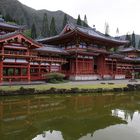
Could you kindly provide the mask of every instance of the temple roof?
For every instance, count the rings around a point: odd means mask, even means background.
[[[118,51],[120,52],[140,52],[140,49],[139,49],[132,47],[128,47],[130,48],[125,48]]]
[[[126,56],[119,54],[112,54],[108,56],[111,58],[115,58],[122,59]]]
[[[42,47],[34,49],[35,51],[46,52],[59,53],[64,54],[68,54],[68,52],[62,49],[57,46],[51,45],[45,45]]]
[[[123,61],[127,61],[136,62],[140,62],[140,57],[132,58],[126,56],[121,54],[112,54],[108,56],[110,57],[108,58],[112,58],[121,59]]]
[[[90,38],[91,39],[97,40],[100,41],[104,41],[112,43],[119,45],[122,45],[128,43],[128,41],[117,39],[113,37],[104,35],[104,34],[98,31],[97,30],[90,27],[84,27],[72,24],[67,24],[63,30],[59,35],[52,37],[41,39],[37,40],[40,42],[47,42],[62,38],[63,38],[71,34],[71,36],[73,32],[76,32],[78,35],[78,33]]]
[[[11,30],[16,30],[23,29],[23,26],[20,26],[16,24],[10,24],[3,21],[1,21],[0,24],[0,28],[5,28]]]
[[[2,18],[0,18],[0,22],[4,22],[4,19]]]
[[[102,39],[109,41],[121,42],[126,43],[128,42],[123,40],[117,39],[111,36],[107,36],[104,34],[96,30],[95,28],[85,27],[80,26],[76,25],[75,28],[84,33],[90,36],[91,36]]]
[[[11,39],[16,38],[21,38],[25,40],[32,45],[37,46],[35,47],[40,47],[43,45],[30,38],[25,36],[25,35],[20,32],[17,31],[15,32],[8,33],[4,35],[0,35],[0,42],[4,42]]]

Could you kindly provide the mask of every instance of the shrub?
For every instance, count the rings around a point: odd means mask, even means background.
[[[49,73],[45,75],[46,82],[47,81],[52,83],[56,83],[58,81],[63,81],[63,80],[65,77],[65,75],[60,73]]]

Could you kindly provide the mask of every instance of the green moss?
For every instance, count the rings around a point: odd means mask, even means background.
[[[60,88],[67,89],[75,88],[84,89],[95,89],[99,88],[108,89],[119,88],[117,87],[121,88],[126,87],[126,84],[116,84],[110,85],[106,84],[102,85],[104,84],[77,84],[77,85],[73,83],[74,84],[66,83],[62,83],[58,84],[52,84],[36,85],[29,85],[13,86],[9,87],[11,86],[0,86],[0,90],[11,91],[19,90],[21,88],[19,87],[30,88],[35,88],[37,90],[47,90],[53,87],[57,88],[58,89],[62,89]]]

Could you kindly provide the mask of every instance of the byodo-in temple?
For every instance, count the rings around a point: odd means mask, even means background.
[[[115,50],[122,46],[126,45],[129,41],[122,40],[109,36],[107,36],[101,33],[94,28],[88,27],[83,27],[76,25],[71,24],[67,24],[61,33],[58,35],[51,37],[37,40],[37,41],[31,39],[27,37],[22,33],[23,29],[21,26],[9,24],[0,19],[0,82],[7,81],[10,79],[13,81],[22,81],[43,80],[45,74],[52,72],[59,72],[65,74],[68,79],[73,80],[88,80],[111,79],[119,79],[132,78],[133,71],[134,72],[140,73],[140,61],[139,54],[140,50],[133,48],[125,48],[118,51],[117,53],[111,50]]]

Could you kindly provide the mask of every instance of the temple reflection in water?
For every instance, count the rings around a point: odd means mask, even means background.
[[[139,104],[140,100],[140,96],[136,95],[130,96],[125,95],[123,96],[117,96],[113,95],[105,96],[92,96],[88,95],[68,96],[46,96],[40,95],[42,96],[35,96],[5,97],[1,97],[0,104],[0,134],[1,140],[10,140],[21,139],[19,140],[25,139],[42,140],[46,138],[49,140],[57,138],[57,140],[77,140],[90,134],[91,138],[97,130],[103,129],[113,125],[122,124],[127,124],[129,119],[133,121],[133,116],[135,112],[139,113],[140,108]]]

